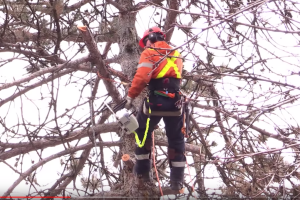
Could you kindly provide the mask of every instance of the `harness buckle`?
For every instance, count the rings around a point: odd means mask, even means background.
[[[167,92],[165,93],[168,94],[168,88],[163,88],[163,91]]]

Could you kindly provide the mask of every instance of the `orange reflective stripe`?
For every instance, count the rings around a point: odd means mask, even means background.
[[[173,69],[176,75],[176,78],[181,78],[181,75],[179,71],[178,67],[175,63],[176,59],[177,60],[176,56],[177,57],[181,54],[176,50],[173,55],[174,57],[169,58],[165,58],[167,59],[167,63],[164,67],[159,73],[156,78],[157,79],[164,77],[165,75],[172,66],[173,68]]]

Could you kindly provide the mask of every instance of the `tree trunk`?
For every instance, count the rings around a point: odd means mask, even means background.
[[[121,14],[119,18],[119,24],[122,24],[122,26],[118,26],[119,44],[121,59],[121,67],[124,73],[128,76],[129,80],[133,79],[139,60],[140,54],[141,52],[139,47],[138,42],[139,41],[135,26],[136,16],[136,12],[132,12],[128,11]],[[126,162],[123,162],[121,174],[123,184],[120,189],[121,191],[125,191],[125,195],[129,197],[147,198],[149,197],[153,198],[157,197],[159,200],[159,192],[157,188],[152,185],[144,185],[138,188],[138,185],[136,184],[132,166],[127,164]],[[134,134],[128,135],[122,135],[121,138],[122,144],[120,150],[120,156],[127,154],[130,156],[131,160],[135,161],[135,156],[134,151],[136,146],[135,141]],[[143,92],[141,95],[134,100],[133,104],[135,108],[139,108],[145,96]],[[123,0],[118,2],[127,10],[131,10],[132,6],[132,1],[127,0]],[[126,92],[129,91],[127,87]]]

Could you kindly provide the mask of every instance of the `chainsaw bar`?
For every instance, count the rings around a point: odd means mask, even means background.
[[[115,113],[118,111],[123,109],[124,107],[125,109],[125,105],[127,102],[127,100],[125,99],[123,100],[118,104],[113,107],[114,114]]]
[[[124,100],[122,100],[119,104],[115,105],[112,109],[112,110],[115,114],[116,112],[123,109],[124,107],[125,109],[125,103],[126,105],[127,101],[125,98]],[[106,105],[102,110],[102,111],[106,111],[108,108]]]

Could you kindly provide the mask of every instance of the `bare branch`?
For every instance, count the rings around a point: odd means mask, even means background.
[[[105,79],[103,79],[104,85],[105,83],[106,88],[111,95],[112,93],[112,97],[115,102],[118,103],[121,101],[121,97],[117,89],[113,83],[111,81],[107,80],[108,79],[112,79],[111,78],[111,77],[108,72],[108,71],[105,66],[101,55],[97,47],[97,45],[88,28],[87,31],[81,31],[83,37],[89,50],[91,59],[92,59],[92,62],[94,62],[99,72],[102,77],[107,78],[107,79]]]
[[[63,140],[59,137],[44,137],[45,139],[34,141],[31,143],[27,142],[23,143],[13,144],[0,143],[2,147],[12,148],[11,150],[0,153],[0,159],[3,160],[13,157],[19,154],[24,154],[37,149],[43,149],[49,147],[58,145],[62,143],[63,142],[69,142],[89,136],[93,135],[93,131],[90,129],[83,129],[66,134]],[[93,128],[96,133],[97,134],[109,132],[115,132],[119,129],[117,125],[117,123],[110,123],[108,124],[101,124],[97,125]]]
[[[67,154],[71,154],[77,151],[92,147],[95,144],[91,143],[89,143],[84,145],[83,145],[65,150],[51,156],[46,158],[31,166],[28,170],[21,174],[19,178],[15,181],[13,185],[11,185],[7,191],[2,195],[4,196],[9,196],[13,190],[22,180],[28,176],[39,167],[50,161],[54,159],[62,156]],[[97,145],[114,146],[119,145],[119,143],[113,142],[99,143],[98,141]]]
[[[168,3],[169,8],[172,9],[167,11],[166,21],[165,22],[164,29],[166,32],[166,41],[170,41],[173,34],[174,28],[174,26],[172,26],[176,21],[177,14],[178,14],[177,12],[173,12],[173,10],[177,10],[179,9],[179,2],[176,0],[169,0]]]
[[[106,0],[106,2],[112,5],[117,8],[120,12],[124,12],[127,10],[125,8],[113,0]]]

